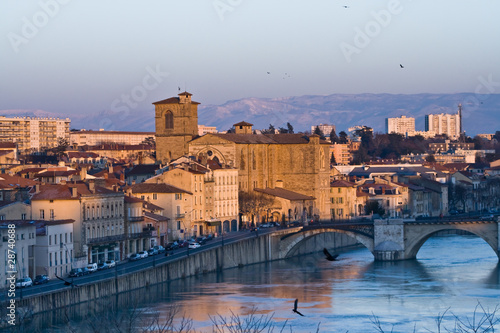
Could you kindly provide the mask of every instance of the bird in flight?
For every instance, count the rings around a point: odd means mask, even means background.
[[[344,5],[343,7],[345,8],[349,8],[349,6]]]
[[[330,261],[335,261],[338,256],[338,254],[333,255],[332,256],[326,248],[325,249],[324,247],[323,252],[325,255],[327,260]]]
[[[78,287],[78,285],[77,285],[72,282],[70,282],[56,275],[56,279],[57,278],[60,280],[64,281],[64,285],[67,286],[71,286],[69,285],[76,287]]]
[[[270,74],[270,72],[267,72],[267,74]]]
[[[294,305],[293,312],[299,314],[300,316],[304,316],[304,315],[300,313],[297,309],[298,301],[298,299],[296,299],[294,303]]]
[[[401,68],[405,68],[404,67],[401,63],[400,66]]]

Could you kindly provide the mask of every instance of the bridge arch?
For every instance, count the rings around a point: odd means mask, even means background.
[[[373,253],[373,238],[356,232],[339,229],[329,228],[318,228],[320,229],[302,230],[296,233],[287,235],[282,238],[280,244],[280,253],[279,258],[286,258],[295,255],[296,249],[309,240],[319,235],[327,233],[331,233],[344,234],[354,239],[359,243],[360,243]],[[320,248],[315,250],[321,250]],[[327,247],[327,244],[324,245]]]
[[[464,224],[434,225],[430,225],[421,232],[418,236],[409,237],[412,232],[410,231],[406,233],[407,239],[405,246],[406,259],[414,259],[420,249],[429,238],[441,231],[452,230],[459,230],[466,231],[483,239],[493,250],[500,259],[500,255],[498,249],[497,250],[498,242],[497,229],[495,224],[484,224],[462,223]]]

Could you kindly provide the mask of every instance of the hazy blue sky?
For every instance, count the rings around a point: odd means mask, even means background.
[[[500,1],[446,0],[435,1],[273,0],[151,0],[147,1],[117,0],[98,1],[94,0],[2,0],[0,4],[0,109],[40,109],[51,112],[72,114],[117,109],[125,106],[137,112],[153,109],[151,102],[177,95],[179,86],[194,94],[194,99],[204,104],[220,104],[226,101],[246,97],[276,97],[311,94],[354,93],[440,93],[473,92],[479,84],[479,77],[491,77],[490,92],[483,88],[482,93],[500,93],[500,44],[498,37],[500,30]]]

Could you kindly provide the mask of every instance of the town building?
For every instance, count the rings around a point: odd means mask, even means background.
[[[89,146],[94,146],[113,143],[121,145],[138,145],[143,143],[148,138],[155,138],[155,132],[144,132],[122,131],[106,131],[102,129],[98,131],[82,129],[78,131],[71,131],[69,134],[69,139],[70,145],[74,147]]]
[[[324,136],[329,140],[330,133],[333,131],[331,130],[335,131],[336,129],[335,125],[322,124],[318,125],[315,125],[311,126],[311,133],[314,133],[317,127],[318,128]]]
[[[455,140],[459,138],[461,133],[461,129],[460,108],[458,114],[430,114],[425,116],[425,131],[431,132],[435,135],[447,135],[451,140]]]
[[[129,186],[126,190],[127,194],[148,202],[164,209],[165,215],[168,219],[166,229],[171,230],[168,234],[168,243],[180,239],[187,239],[193,235],[194,231],[194,227],[192,223],[192,217],[194,212],[192,208],[194,199],[193,193],[172,185],[165,183],[157,176],[145,182]]]
[[[357,184],[344,180],[335,180],[330,185],[330,212],[331,220],[335,221],[336,220],[349,219],[356,216],[362,215],[364,212],[364,205],[361,209],[358,207],[357,192]]]
[[[202,136],[209,133],[218,133],[217,127],[213,126],[214,127],[202,125],[198,125],[198,135],[201,136]]]
[[[329,218],[330,213],[328,200],[329,186],[329,144],[316,135],[306,136],[302,134],[253,134],[252,124],[242,122],[234,125],[234,133],[210,133],[197,138],[197,107],[199,103],[191,101],[191,94],[184,92],[175,97],[154,103],[157,145],[157,160],[163,162],[168,162],[183,155],[194,156],[197,160],[212,159],[224,166],[228,165],[238,169],[238,180],[239,190],[249,193],[255,188],[274,188],[279,180],[283,182],[283,188],[316,198],[314,204],[308,208],[308,215]]]
[[[33,218],[40,220],[53,220],[70,219],[74,220],[73,238],[76,267],[81,267],[89,263],[97,263],[108,260],[121,260],[124,256],[125,231],[124,226],[124,192],[116,192],[97,185],[92,181],[85,183],[84,182],[36,185],[31,201]]]
[[[352,155],[349,148],[349,144],[340,144],[336,143],[330,146],[330,160],[331,158],[331,154],[333,154],[337,165],[347,165],[352,159]]]
[[[389,134],[395,133],[396,134],[400,134],[404,136],[413,136],[415,131],[415,117],[406,117],[404,115],[398,118],[386,118],[386,133]]]
[[[0,286],[7,287],[9,282],[6,278],[14,274],[16,278],[29,277],[34,278],[34,249],[36,238],[36,227],[34,222],[29,220],[4,220],[0,222],[0,252],[2,256],[2,260],[0,260]]]
[[[11,142],[16,143],[18,151],[25,153],[37,152],[43,149],[49,149],[58,146],[58,140],[61,138],[69,140],[70,119],[27,117],[12,117],[0,116],[0,142]]]
[[[73,263],[73,226],[74,220],[35,221],[36,229],[36,244],[34,247],[34,275],[47,275],[53,279],[57,276],[66,276],[71,271]]]

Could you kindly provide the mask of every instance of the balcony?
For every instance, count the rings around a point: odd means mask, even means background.
[[[177,219],[186,217],[185,216],[185,214],[176,214],[175,217]]]
[[[92,245],[108,243],[117,242],[125,240],[126,238],[124,234],[120,234],[122,235],[105,236],[105,237],[94,238],[88,239],[87,243],[88,245]]]
[[[144,232],[149,231],[154,231],[155,229],[154,227],[150,226],[146,227],[144,227],[143,230]]]
[[[144,221],[144,217],[142,216],[130,216],[129,218],[128,216],[128,221],[131,222],[137,222]]]
[[[152,236],[152,231],[143,231],[145,232],[133,233],[129,234],[128,240],[129,239],[134,239],[143,238],[147,238]]]

